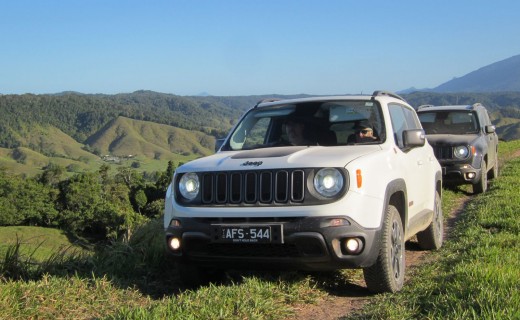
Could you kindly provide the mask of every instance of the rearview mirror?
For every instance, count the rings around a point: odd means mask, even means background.
[[[414,129],[412,130],[405,130],[403,133],[403,140],[404,148],[406,149],[410,149],[416,147],[424,146],[426,141],[425,134],[424,130],[420,129]]]
[[[496,130],[494,125],[486,125],[485,127],[485,131],[487,134],[492,133],[496,132],[494,131]]]

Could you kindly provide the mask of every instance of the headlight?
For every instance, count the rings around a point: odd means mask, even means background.
[[[194,173],[187,173],[182,176],[179,182],[179,190],[182,196],[188,200],[193,200],[197,195],[199,191],[200,185],[198,176]]]
[[[325,168],[319,170],[316,174],[314,178],[314,186],[317,192],[321,195],[325,197],[333,197],[339,193],[342,189],[344,184],[344,178],[340,171],[334,168]]]
[[[459,159],[463,159],[467,158],[469,154],[469,150],[467,146],[458,146],[454,148],[454,156]]]

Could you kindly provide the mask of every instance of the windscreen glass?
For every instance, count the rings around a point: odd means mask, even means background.
[[[426,133],[427,134],[471,134],[478,133],[479,126],[477,118],[475,113],[471,111],[437,111],[433,112],[420,112],[418,115],[422,126]]]
[[[384,142],[385,138],[384,124],[382,120],[381,109],[378,103],[374,101],[343,100],[339,101],[330,101],[308,102],[269,106],[250,110],[236,127],[229,140],[223,147],[223,150],[248,150],[260,148],[292,146],[337,146],[351,144],[376,144]]]

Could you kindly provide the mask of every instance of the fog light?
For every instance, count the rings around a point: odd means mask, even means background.
[[[467,173],[467,175],[468,179],[472,179],[475,178],[476,174],[474,172],[471,172]]]
[[[363,249],[363,242],[358,238],[349,238],[344,240],[344,248],[348,254],[356,254],[360,253]]]
[[[179,249],[180,247],[180,240],[177,238],[174,237],[169,239],[169,243],[168,243],[170,248],[175,251]]]

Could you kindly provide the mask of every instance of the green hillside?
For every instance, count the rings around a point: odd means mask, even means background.
[[[150,159],[157,159],[174,158],[179,155],[187,156],[192,154],[200,156],[205,156],[213,153],[215,139],[201,132],[182,129],[146,121],[135,120],[124,117],[119,117],[112,121],[91,137],[86,140],[86,144],[103,154],[107,154],[119,156],[143,156]]]
[[[23,130],[13,131],[13,135],[22,146],[11,148],[0,148],[0,168],[4,168],[9,172],[31,176],[42,172],[45,167],[51,163],[56,164],[64,168],[69,172],[95,171],[103,164],[129,166],[137,163],[138,170],[151,172],[165,170],[168,160],[176,164],[213,153],[215,138],[199,131],[193,131],[147,121],[135,120],[120,116],[111,121],[87,140],[85,145],[78,142],[57,128],[50,125],[43,125],[23,126]]]
[[[59,129],[50,125],[39,125],[37,124],[29,126],[18,132],[13,133],[17,140],[21,142],[22,145],[36,152],[52,157],[64,158],[87,162],[96,160],[98,157],[87,151],[83,150],[84,145],[78,142],[68,135],[63,132]]]
[[[75,172],[88,171],[96,169],[100,166],[101,162],[100,158],[92,154],[89,155],[90,158],[78,160],[71,158],[67,158],[56,156],[49,157],[40,153],[24,147],[17,147],[19,148],[12,149],[0,148],[0,168],[2,168],[9,172],[17,174],[24,174],[30,176],[41,173],[44,168],[51,163],[61,166],[71,172]]]

